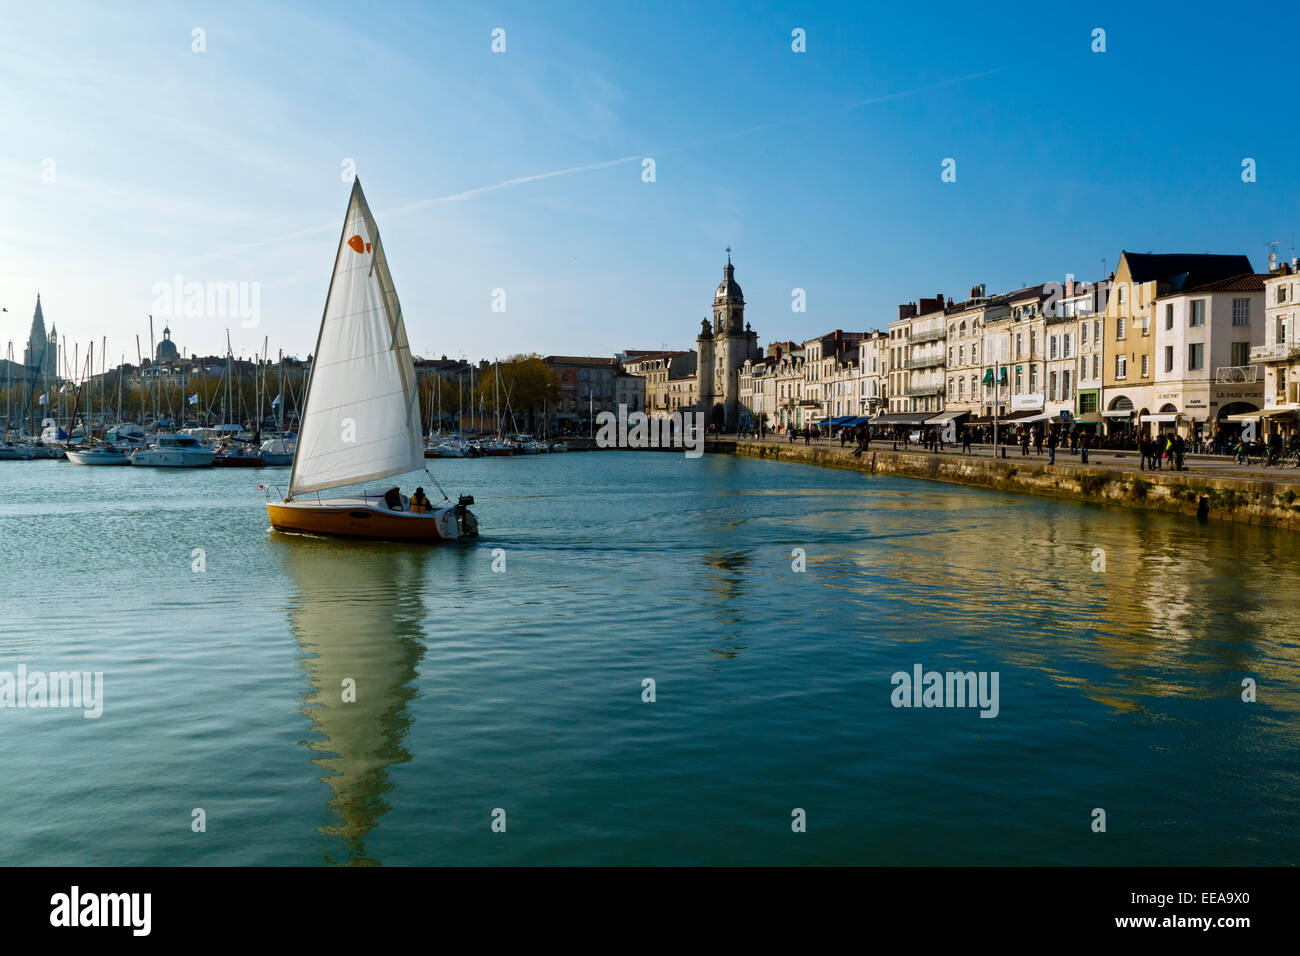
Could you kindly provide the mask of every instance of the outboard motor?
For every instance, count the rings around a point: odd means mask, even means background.
[[[468,506],[474,504],[474,499],[472,495],[460,495],[455,510],[460,537],[473,537],[478,535],[478,523],[476,517],[468,510]]]

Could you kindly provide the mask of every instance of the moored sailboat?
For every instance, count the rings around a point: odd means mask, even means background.
[[[436,541],[477,536],[477,519],[467,508],[474,500],[470,495],[445,506],[415,505],[394,487],[333,499],[320,499],[319,491],[360,484],[424,469],[423,436],[414,367],[399,303],[376,226],[358,181],[354,180],[311,369],[287,494],[283,501],[266,501],[271,525],[274,530],[348,537]]]

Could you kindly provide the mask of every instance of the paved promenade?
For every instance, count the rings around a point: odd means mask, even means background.
[[[1167,466],[1164,472],[1188,476],[1232,477],[1248,480],[1300,482],[1300,470],[1292,467],[1266,467],[1261,464],[1238,465],[1231,456],[1205,455],[1187,455],[1184,459],[1184,472],[1174,472]],[[1135,450],[1090,449],[1088,467],[1111,468],[1135,472],[1140,470],[1142,456]],[[1045,465],[1049,460],[1046,447],[1041,455],[1035,453],[1032,445],[1027,456],[1023,455],[1019,446],[999,446],[1008,462],[1022,461]],[[876,438],[871,442],[870,451],[905,451],[911,454],[935,455],[916,443],[906,445]],[[938,455],[945,457],[974,457],[993,458],[993,445],[974,444],[970,453],[963,453],[960,446],[946,446]],[[1081,465],[1081,456],[1066,449],[1057,448],[1056,464]],[[840,447],[838,439],[812,439],[812,446]],[[763,438],[762,444],[789,445],[788,437],[769,438]],[[801,438],[794,443],[802,446],[805,441]]]

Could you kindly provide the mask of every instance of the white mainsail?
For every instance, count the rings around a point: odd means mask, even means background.
[[[414,368],[398,300],[375,223],[357,179],[352,190],[316,348],[289,486],[289,497],[424,469],[418,396]]]

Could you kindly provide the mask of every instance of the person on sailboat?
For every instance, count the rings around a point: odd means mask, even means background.
[[[412,513],[427,513],[430,509],[429,501],[425,495],[422,487],[417,487],[409,500],[409,511]]]

